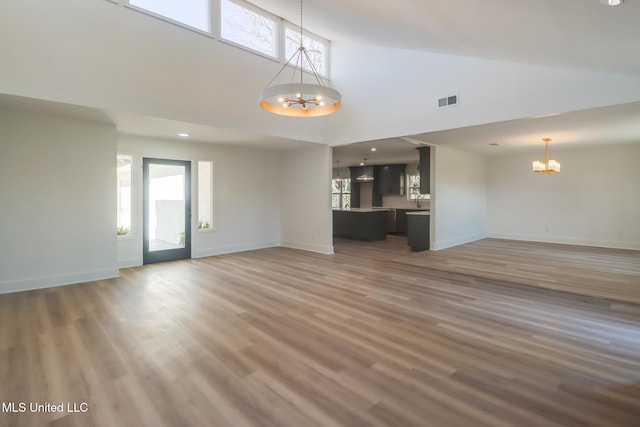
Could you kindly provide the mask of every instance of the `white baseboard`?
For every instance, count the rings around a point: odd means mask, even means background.
[[[126,268],[137,267],[143,265],[142,259],[136,258],[133,259],[123,260],[118,261],[118,268],[122,269]]]
[[[334,248],[332,244],[328,246],[324,245],[311,244],[302,242],[296,242],[286,241],[282,242],[281,246],[293,249],[303,250],[322,254],[329,255],[334,254]]]
[[[435,251],[444,249],[475,241],[488,237],[486,233],[468,236],[460,238],[447,240],[437,241],[433,242],[429,250],[435,250]]]
[[[490,233],[487,237],[492,238],[512,240],[562,244],[597,247],[619,249],[636,250],[640,250],[640,242],[626,242],[577,238],[562,236],[550,236],[526,235],[503,233]]]
[[[41,289],[100,280],[110,279],[119,277],[119,273],[118,269],[107,269],[101,270],[71,273],[51,276],[4,281],[0,282],[0,294],[17,292]]]
[[[280,246],[280,242],[275,242],[271,241],[269,242],[258,242],[240,245],[228,246],[217,248],[207,249],[195,251],[192,251],[192,258],[199,258],[218,255],[262,249]]]

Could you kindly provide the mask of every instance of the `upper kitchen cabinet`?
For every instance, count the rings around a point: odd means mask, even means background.
[[[419,158],[420,180],[420,194],[430,194],[430,147],[421,147],[417,148],[419,152]]]
[[[369,182],[373,180],[374,176],[374,170],[373,166],[356,166],[352,167],[349,167],[351,176],[351,182]]]
[[[377,193],[382,196],[387,195],[403,195],[405,191],[406,164],[392,164],[390,165],[385,165],[375,166],[376,172],[375,174],[377,183],[376,185]]]
[[[368,204],[367,201],[371,203],[371,186],[365,186],[366,183],[371,183],[374,179],[374,170],[372,166],[357,166],[353,167],[349,167],[351,178],[351,208],[360,208],[363,203]],[[366,191],[367,194],[362,194]]]
[[[358,176],[362,174],[362,167],[350,167],[351,188],[350,207],[353,208],[360,208],[360,182],[356,180]]]

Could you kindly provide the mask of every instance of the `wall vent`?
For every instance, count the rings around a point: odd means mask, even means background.
[[[438,99],[438,108],[443,108],[456,105],[458,104],[458,100],[459,98],[457,94],[453,95],[452,95],[444,97]]]

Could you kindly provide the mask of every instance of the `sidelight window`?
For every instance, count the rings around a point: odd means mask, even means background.
[[[198,230],[209,230],[213,229],[213,163],[210,161],[198,161]]]
[[[117,198],[117,236],[123,236],[131,234],[132,200],[132,156],[117,154],[117,175],[116,190]]]

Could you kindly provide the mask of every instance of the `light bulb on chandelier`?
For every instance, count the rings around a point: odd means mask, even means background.
[[[549,159],[548,148],[549,143],[551,140],[551,138],[545,138],[541,139],[545,142],[545,162],[537,161],[533,161],[532,166],[533,172],[543,174],[556,174],[560,172],[560,164],[558,161]]]
[[[261,92],[260,103],[261,108],[272,113],[285,116],[304,117],[324,116],[339,111],[342,105],[340,93],[324,84],[306,49],[303,44],[303,0],[300,0],[300,46],[269,83]],[[272,84],[287,66],[293,66],[293,74],[290,83]],[[315,79],[315,83],[304,83],[304,76],[305,70],[309,71]]]

